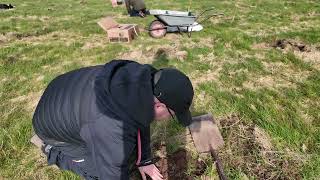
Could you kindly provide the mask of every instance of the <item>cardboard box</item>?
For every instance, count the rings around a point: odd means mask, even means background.
[[[139,31],[138,26],[135,24],[119,24],[110,17],[105,17],[98,22],[99,26],[107,32],[107,37],[108,35],[109,42],[130,42],[138,35]]]

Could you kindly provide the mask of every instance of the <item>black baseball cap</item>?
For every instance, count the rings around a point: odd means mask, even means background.
[[[185,74],[178,70],[173,68],[165,68],[159,70],[155,73],[154,78],[154,95],[159,101],[163,103],[172,110],[174,111],[176,116],[178,120],[182,125],[187,126],[191,124],[192,120],[191,113],[189,109],[191,105],[194,94],[193,87],[189,78]]]

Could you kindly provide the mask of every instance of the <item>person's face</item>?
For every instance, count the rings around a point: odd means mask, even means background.
[[[166,107],[166,105],[162,103],[156,98],[154,98],[154,108],[155,116],[155,120],[160,121],[162,121],[167,120],[171,118],[171,116],[169,112],[170,111],[172,115],[174,115],[174,111]]]

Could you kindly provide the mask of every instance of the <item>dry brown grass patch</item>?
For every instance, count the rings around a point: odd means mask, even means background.
[[[17,174],[19,174],[18,177],[23,177],[26,179],[34,179],[49,180],[50,178],[48,175],[48,169],[56,174],[61,173],[61,170],[56,166],[48,166],[47,163],[46,157],[39,148],[31,148],[28,154],[22,159],[20,164],[17,168],[18,170]],[[31,169],[27,168],[29,163],[35,163],[34,168]]]
[[[179,45],[172,44],[170,45],[166,44],[168,45],[160,45],[148,46],[145,50],[142,46],[138,46],[130,49],[130,50],[119,55],[119,58],[124,59],[132,59],[137,61],[141,63],[146,63],[151,64],[160,57],[168,58],[169,59],[174,59],[183,60],[187,57],[187,52],[185,51],[181,51]]]
[[[103,36],[98,35],[94,35],[90,37],[89,36],[88,40],[85,41],[85,43],[81,49],[84,50],[93,49],[91,48],[106,47],[104,46],[108,45],[108,40],[106,35],[102,37]]]
[[[317,121],[317,119],[312,116],[308,113],[308,109],[309,111],[311,107],[320,107],[320,101],[319,101],[312,99],[304,99],[298,102],[301,108],[299,108],[297,109],[304,122],[309,125],[315,124]]]
[[[184,46],[188,48],[205,48],[205,47],[209,48],[213,48],[215,41],[215,39],[208,37],[206,38],[200,38],[196,40],[198,41],[194,41],[194,40],[190,38],[184,39],[185,43],[184,41]],[[195,31],[194,33],[196,33]]]
[[[2,42],[2,44],[15,40],[18,42],[21,42],[30,44],[34,45],[41,44],[52,44],[52,42],[62,42],[69,46],[76,41],[77,41],[83,37],[79,34],[73,32],[63,31],[56,31],[54,32],[42,35],[25,34],[21,34],[16,32],[9,32],[5,34],[0,34],[0,45]]]
[[[252,123],[247,123],[238,116],[234,115],[230,116],[219,120],[222,127],[222,132],[225,142],[225,146],[220,151],[220,155],[223,162],[226,167],[231,167],[235,170],[240,170],[247,175],[260,179],[299,179],[302,177],[299,173],[305,159],[296,158],[296,153],[290,154],[278,151],[275,148],[272,144],[269,135],[259,127]]]
[[[194,87],[196,88],[199,84],[212,81],[219,82],[219,73],[222,69],[222,67],[219,67],[215,69],[211,69],[205,72],[193,71],[195,72],[191,73],[190,78]]]
[[[271,74],[250,76],[249,80],[244,83],[243,86],[248,89],[271,88],[275,89],[285,87],[296,87],[296,82],[302,82],[310,76],[310,71],[297,68],[290,64],[286,64],[282,62],[274,62],[266,61],[264,57],[258,57],[260,58],[265,70]],[[279,49],[285,53],[292,52],[299,58],[306,62],[310,63],[314,68],[319,69],[320,65],[320,52],[315,46],[307,45],[298,41],[288,40],[278,40],[273,43],[269,44],[265,43],[254,44],[252,49],[263,50],[267,50],[271,48],[275,48]]]
[[[263,42],[261,43],[253,44],[252,47],[254,49],[269,49],[270,47],[267,43]]]
[[[274,89],[286,87],[294,87],[294,84],[290,82],[286,81],[282,79],[278,79],[272,76],[262,76],[255,79],[252,79],[243,83],[243,87],[249,89],[254,90],[262,88],[269,88]]]
[[[18,96],[9,100],[9,102],[13,103],[14,104],[25,104],[25,109],[30,112],[32,112],[34,111],[36,106],[38,103],[43,92],[44,91],[41,91],[37,92],[32,92],[26,95],[24,95]]]

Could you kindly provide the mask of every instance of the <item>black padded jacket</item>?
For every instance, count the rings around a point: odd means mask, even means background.
[[[89,154],[99,179],[129,179],[128,174],[128,158],[136,146],[138,128],[141,132],[142,156],[141,160],[145,160],[151,158],[150,141],[150,124],[154,118],[153,99],[153,88],[152,79],[156,69],[149,65],[143,65],[133,61],[123,60],[114,60],[104,65],[83,68],[66,73],[57,77],[48,85],[39,102],[33,117],[33,127],[37,135],[47,143],[60,144],[65,144],[66,153],[76,157],[82,154],[73,150],[82,148],[82,152]]]

